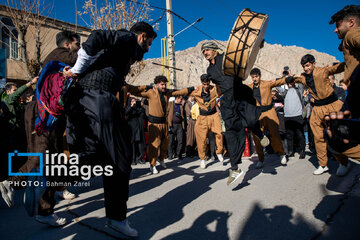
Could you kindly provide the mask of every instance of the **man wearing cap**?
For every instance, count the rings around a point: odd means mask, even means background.
[[[221,162],[224,160],[222,155],[223,149],[223,139],[220,116],[216,109],[216,98],[219,96],[217,87],[210,85],[210,80],[206,74],[201,75],[201,76],[201,81],[202,85],[196,88],[198,89],[190,94],[195,97],[195,99],[199,106],[199,115],[196,121],[195,128],[195,132],[196,140],[198,148],[198,152],[200,159],[200,168],[206,168],[206,141],[209,131],[213,132],[215,136],[216,146],[216,153],[219,160]]]
[[[201,48],[204,57],[209,61],[209,65],[207,69],[208,76],[212,82],[216,84],[223,96],[221,98],[221,106],[220,108],[222,117],[225,123],[226,132],[224,134],[226,141],[228,144],[228,150],[230,157],[231,167],[227,185],[231,184],[239,178],[243,173],[242,169],[238,169],[238,164],[241,163],[241,159],[245,146],[245,140],[246,136],[245,131],[245,127],[251,129],[257,137],[259,137],[263,146],[267,146],[269,144],[269,140],[262,133],[260,129],[258,120],[261,113],[261,108],[256,107],[256,103],[253,97],[252,90],[247,86],[243,84],[241,79],[234,79],[234,77],[226,76],[222,73],[222,66],[224,55],[222,51],[216,43],[210,41],[203,44]]]

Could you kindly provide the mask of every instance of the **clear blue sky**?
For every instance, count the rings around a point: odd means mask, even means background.
[[[340,41],[334,32],[334,25],[328,25],[331,16],[348,4],[360,4],[359,1],[349,0],[321,0],[303,1],[258,0],[254,1],[230,0],[173,0],[173,11],[192,23],[199,17],[203,17],[202,21],[196,24],[197,27],[209,35],[218,40],[227,40],[234,23],[240,11],[245,8],[249,8],[254,11],[269,14],[269,23],[265,38],[266,42],[273,44],[290,45],[294,45],[327,53],[334,56],[341,61],[344,59],[342,53],[338,51],[338,46]],[[182,50],[196,45],[198,42],[208,38],[194,28],[189,28],[175,38],[175,50]],[[58,19],[71,22],[75,22],[74,0],[55,0],[53,15]],[[160,46],[161,42],[160,39],[166,35],[166,18],[164,17],[160,22],[160,27],[158,33],[158,37],[154,42],[146,58],[161,57]],[[178,32],[187,26],[187,24],[174,15],[174,33]],[[166,8],[165,0],[150,0],[150,5]],[[163,11],[154,9],[150,17],[155,20],[159,18]],[[77,0],[77,5],[79,11],[82,7],[84,0]],[[78,22],[81,26],[81,22],[78,18]],[[103,1],[98,0],[98,4]]]

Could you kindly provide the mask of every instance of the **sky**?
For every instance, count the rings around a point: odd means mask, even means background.
[[[287,46],[299,46],[309,49],[314,49],[320,52],[324,52],[336,57],[339,61],[343,61],[343,57],[342,53],[338,51],[339,40],[334,32],[335,25],[329,25],[330,17],[345,6],[351,4],[360,4],[359,0],[304,0],[300,1],[260,0],[249,0],[245,1],[239,0],[172,0],[173,11],[191,23],[202,16],[203,20],[196,24],[195,26],[213,38],[219,40],[228,40],[230,32],[239,13],[245,8],[250,8],[252,11],[269,14],[269,23],[265,37],[266,42],[272,44],[279,44]],[[191,27],[178,35],[175,39],[175,50],[182,50],[196,46],[198,42],[210,38],[200,33],[197,29]],[[52,17],[65,21],[75,23],[75,0],[54,0],[54,7],[52,11]],[[145,58],[161,57],[161,38],[166,37],[166,16],[159,23],[158,37],[154,40],[153,45],[150,50],[145,56]],[[173,20],[175,34],[189,25],[185,22],[174,15]],[[149,0],[150,5],[166,8],[166,0]],[[154,9],[151,13],[150,19],[156,20],[162,15],[163,10]],[[76,0],[78,12],[84,4],[85,0]],[[78,25],[84,25],[84,23],[78,18]],[[99,5],[104,1],[97,0]],[[0,0],[0,2],[5,2],[5,0]]]

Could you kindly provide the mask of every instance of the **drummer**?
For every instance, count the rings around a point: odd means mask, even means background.
[[[243,174],[242,170],[238,168],[238,164],[240,164],[242,155],[245,148],[245,141],[246,137],[245,130],[246,127],[250,128],[256,136],[260,138],[265,147],[269,144],[269,140],[261,132],[258,120],[262,110],[257,106],[251,90],[249,87],[243,84],[241,79],[235,79],[222,73],[222,67],[224,55],[222,51],[215,42],[210,41],[203,44],[201,48],[202,53],[209,62],[207,73],[211,81],[216,84],[223,96],[221,98],[221,115],[225,123],[226,130],[224,134],[226,141],[228,143],[228,150],[230,157],[231,167],[227,184],[228,185],[234,182]]]
[[[285,78],[275,81],[267,81],[261,80],[261,72],[259,68],[255,68],[250,71],[250,75],[253,81],[254,82],[248,85],[253,91],[253,95],[256,100],[256,104],[259,106],[271,106],[272,100],[271,88],[275,87],[280,86],[286,83]],[[266,130],[269,132],[270,139],[271,141],[271,145],[275,152],[279,155],[281,160],[281,164],[285,165],[287,162],[279,132],[279,120],[276,113],[275,109],[273,107],[267,111],[265,111],[261,114],[259,119],[262,132]],[[255,145],[259,160],[255,168],[259,168],[263,167],[264,159],[264,152],[259,140],[256,138],[254,138]]]

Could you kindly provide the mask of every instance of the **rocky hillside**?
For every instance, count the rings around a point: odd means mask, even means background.
[[[265,43],[265,47],[260,50],[254,67],[260,68],[262,72],[262,79],[267,80],[274,79],[281,76],[284,66],[289,66],[292,73],[302,73],[302,68],[299,62],[302,56],[309,53],[315,56],[317,64],[317,66],[323,66],[337,62],[336,58],[328,54],[306,49],[301,47],[293,46],[284,46],[277,44],[269,44]],[[205,73],[209,62],[201,55],[201,46],[204,41],[197,43],[197,46],[189,48],[185,50],[176,52],[176,67],[181,69],[184,71],[176,71],[177,88],[200,85],[200,78],[201,74]],[[152,62],[161,63],[161,58],[156,58],[154,59],[147,59],[145,62],[145,66],[137,76],[128,76],[127,81],[129,84],[140,85],[152,83],[155,76],[162,74],[162,67],[153,64]],[[338,80],[343,78],[342,73],[335,77]],[[250,76],[246,81],[246,83],[250,83]],[[227,42],[222,42],[225,47]]]

